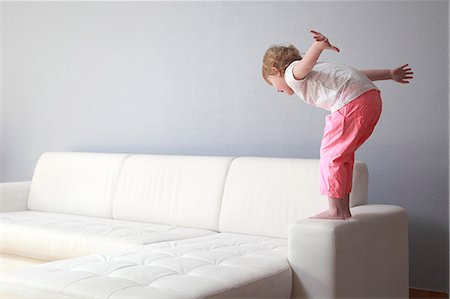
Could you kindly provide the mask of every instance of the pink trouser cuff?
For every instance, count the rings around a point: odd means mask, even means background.
[[[350,192],[344,193],[337,193],[330,190],[323,190],[325,191],[321,191],[321,194],[326,196],[338,199],[344,199],[347,193],[351,193]]]

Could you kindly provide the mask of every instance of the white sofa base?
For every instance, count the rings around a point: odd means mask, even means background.
[[[262,256],[261,267],[269,266],[272,255],[278,262],[289,263],[289,269],[279,268],[272,269],[271,275],[252,282],[252,277],[241,287],[237,281],[228,281],[235,286],[231,289],[222,288],[218,295],[195,286],[195,290],[207,295],[200,298],[254,298],[258,297],[275,298],[286,298],[286,289],[291,290],[291,286],[287,286],[286,281],[292,282],[293,298],[408,298],[408,257],[407,218],[403,208],[389,205],[362,205],[351,209],[353,217],[347,221],[301,219],[290,227],[288,239],[264,238],[246,235],[220,233],[198,238],[152,244],[119,251],[111,254],[100,254],[59,261],[8,273],[2,279],[4,296],[19,298],[41,296],[51,298],[89,298],[80,293],[55,292],[63,287],[56,287],[53,278],[48,278],[43,284],[47,289],[47,294],[30,279],[23,283],[23,278],[35,275],[42,277],[62,267],[67,270],[58,273],[58,277],[66,277],[65,284],[72,278],[76,281],[81,278],[73,276],[73,268],[64,265],[77,265],[94,261],[108,268],[108,262],[131,255],[130,261],[143,261],[158,253],[176,258],[183,256],[183,250],[176,252],[177,248],[195,248],[201,252],[213,253],[215,263],[220,262],[220,258],[227,259],[230,255]],[[135,293],[123,294],[124,298],[138,298],[143,295],[142,290],[135,289]],[[164,293],[145,293],[146,298],[162,297]],[[227,245],[235,248],[226,250],[220,255],[220,247]],[[115,289],[101,294],[95,294],[96,298],[103,298]],[[235,269],[226,276],[231,277],[240,273],[239,269]],[[168,298],[183,298],[187,293],[180,297],[176,294],[167,294]],[[163,261],[162,265],[173,267],[181,266]],[[153,274],[152,267],[142,270]],[[189,269],[182,266],[178,270]],[[215,275],[221,272],[214,269]],[[14,282],[15,274],[19,279]],[[206,285],[215,285],[205,281]],[[231,235],[234,239],[226,240]],[[246,265],[248,261],[239,262]],[[160,267],[156,264],[148,266]],[[117,299],[121,296],[119,291]],[[42,272],[36,271],[43,268]]]
[[[249,284],[220,294],[216,296],[209,297],[209,299],[221,299],[226,298],[230,299],[247,298],[265,298],[269,299],[280,298],[289,298],[290,292],[286,291],[282,294],[279,289],[280,284],[282,285],[291,279],[291,271],[288,270],[278,275]],[[62,299],[67,298],[74,299],[72,298],[89,299],[99,299],[99,297],[92,297],[68,296],[41,291],[34,289],[29,289],[25,287],[8,286],[7,292],[2,292],[0,298],[8,298],[37,299],[58,298]],[[116,296],[109,298],[121,299],[136,298],[147,299],[152,297],[120,297]],[[159,296],[158,299],[170,299],[175,298],[170,296],[165,297]]]

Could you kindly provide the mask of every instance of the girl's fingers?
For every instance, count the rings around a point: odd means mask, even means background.
[[[317,37],[324,38],[324,37],[321,33],[314,31],[311,30],[310,32],[313,33],[314,37],[316,38]]]
[[[330,44],[328,38],[327,38],[320,33],[313,30],[310,30],[311,33],[315,35],[313,37],[316,41],[320,42],[324,42],[333,50],[340,52],[340,50],[336,47]]]

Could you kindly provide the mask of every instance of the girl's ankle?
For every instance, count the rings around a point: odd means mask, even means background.
[[[337,209],[332,209],[331,207],[328,211],[329,215],[334,217],[337,216],[342,216],[344,214],[341,210]]]

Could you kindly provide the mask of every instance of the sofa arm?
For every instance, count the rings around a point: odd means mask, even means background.
[[[19,211],[27,210],[27,203],[29,191],[31,183],[30,180],[26,182],[18,182],[4,183],[0,183],[0,212],[4,212]]]
[[[351,209],[352,217],[348,220],[302,219],[293,224],[289,228],[288,243],[288,258],[293,270],[293,283],[292,298],[408,298],[409,281],[408,252],[408,219],[405,209],[398,206],[373,204],[357,206]]]

